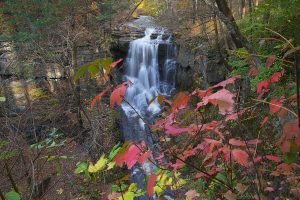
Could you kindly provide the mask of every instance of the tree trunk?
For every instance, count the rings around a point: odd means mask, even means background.
[[[220,40],[218,26],[218,22],[217,17],[218,16],[214,15],[213,22],[214,22],[215,38],[215,46],[217,50],[217,52],[219,55],[221,59],[222,64],[224,64],[224,65],[228,71],[231,71],[231,69],[229,65],[223,56],[222,51],[220,44]]]
[[[250,55],[252,59],[252,61],[255,66],[259,66],[260,65],[260,61],[257,56],[256,53],[249,42],[248,41],[241,33],[236,23],[231,11],[228,6],[227,2],[223,0],[216,0],[217,5],[218,9],[216,13],[226,26],[229,31],[229,33],[233,40],[237,48],[243,48],[243,47],[247,50]],[[214,6],[209,6],[214,10]]]
[[[248,0],[249,12],[251,14],[253,10],[252,7],[253,7],[252,3],[253,4],[252,0]]]
[[[245,16],[246,12],[245,0],[240,0],[240,16],[242,20]]]

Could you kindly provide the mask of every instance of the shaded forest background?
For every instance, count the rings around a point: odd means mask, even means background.
[[[12,195],[18,194],[24,199],[106,199],[108,194],[120,192],[118,183],[129,171],[125,168],[117,169],[89,178],[73,172],[80,162],[97,161],[103,153],[108,154],[115,145],[121,141],[119,110],[108,107],[109,95],[105,95],[95,108],[90,107],[92,99],[111,84],[120,84],[122,80],[123,66],[121,61],[116,68],[109,68],[113,60],[124,59],[127,55],[122,42],[137,39],[144,30],[138,28],[133,30],[127,27],[126,23],[141,15],[153,16],[157,25],[165,27],[174,35],[174,42],[179,46],[176,82],[177,93],[169,100],[174,101],[180,92],[191,93],[197,89],[205,90],[231,77],[241,76],[232,87],[233,93],[239,93],[235,103],[235,108],[247,108],[242,118],[225,124],[227,131],[233,132],[234,137],[244,141],[258,138],[263,141],[257,150],[263,159],[268,155],[276,156],[266,160],[271,166],[257,167],[254,161],[255,155],[250,162],[254,167],[253,175],[245,178],[238,166],[230,167],[224,162],[226,175],[236,170],[234,179],[242,179],[244,183],[232,182],[216,186],[212,180],[226,179],[216,170],[210,180],[194,178],[195,168],[189,166],[181,172],[192,180],[178,196],[177,199],[300,199],[299,182],[299,76],[299,59],[298,54],[300,39],[300,0],[294,0],[143,0],[139,1],[131,0],[5,0],[0,2],[0,179],[0,199],[19,199],[9,196],[9,191]],[[195,139],[200,145],[202,138],[183,135],[170,139],[173,144],[161,144],[164,149],[185,149],[178,143]],[[199,111],[199,117],[204,124],[214,120],[221,120],[217,109],[209,107]],[[180,125],[189,125],[199,119],[184,111],[185,116],[179,116]],[[279,164],[286,164],[284,171],[275,177],[265,173],[276,171]],[[83,67],[92,63],[102,65],[99,69],[79,72]],[[200,101],[191,97],[187,107],[192,108]],[[288,143],[278,143],[279,139],[287,135],[291,136]],[[236,145],[243,150],[247,149],[244,144]],[[172,111],[165,111],[161,118],[168,115]],[[180,158],[171,159],[174,165]],[[185,195],[187,191],[196,191],[190,195]],[[110,73],[106,74],[105,66],[108,66]],[[157,128],[154,132],[165,132]],[[225,143],[231,141],[226,137]],[[284,128],[288,122],[290,127]],[[229,191],[226,185],[232,187]]]

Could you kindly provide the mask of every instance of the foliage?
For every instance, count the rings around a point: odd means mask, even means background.
[[[156,166],[157,170],[149,174],[145,173],[147,180],[147,187],[137,189],[132,183],[128,185],[128,180],[118,180],[121,189],[113,192],[110,197],[117,199],[132,199],[137,195],[145,194],[149,196],[154,194],[160,197],[169,189],[176,190],[178,196],[184,196],[188,199],[193,199],[200,195],[196,190],[180,193],[179,188],[186,187],[186,184],[194,180],[201,181],[202,194],[207,194],[206,197],[210,199],[222,198],[231,199],[250,197],[255,199],[264,197],[277,188],[265,183],[270,180],[264,177],[274,177],[285,176],[284,182],[288,192],[280,192],[278,197],[287,198],[299,195],[296,189],[299,185],[291,180],[297,177],[297,171],[300,167],[295,163],[296,153],[299,149],[300,134],[297,119],[297,114],[292,111],[295,106],[295,97],[283,92],[280,98],[273,94],[280,83],[287,75],[285,67],[277,56],[272,55],[266,57],[266,62],[263,66],[253,67],[245,73],[250,76],[254,91],[258,95],[253,101],[259,103],[247,108],[239,108],[236,101],[239,97],[239,92],[230,86],[242,77],[237,75],[204,90],[196,89],[191,94],[179,93],[173,102],[162,96],[158,96],[149,101],[149,105],[155,100],[164,105],[165,110],[152,127],[152,133],[159,137],[160,150],[154,154],[148,148],[144,142],[138,143],[128,141],[120,148],[113,148],[113,159],[102,155],[96,164],[78,163],[75,173],[84,173],[90,177],[96,178],[92,173],[97,173],[126,165],[129,170],[138,165],[142,166],[146,163]],[[260,133],[252,133],[246,128],[249,116],[257,119],[255,124],[250,126],[261,127],[263,131],[269,129],[272,125],[267,122],[269,118],[286,120],[282,125],[281,133],[272,144],[278,151],[271,150],[263,145],[271,139],[266,135],[261,136]],[[113,89],[111,96],[111,106],[120,105],[124,100],[125,91],[131,84],[123,83]],[[254,115],[254,110],[261,110],[260,116]],[[197,99],[197,103],[192,103],[191,98]],[[186,120],[187,116],[191,116],[193,120]],[[250,172],[254,175],[246,174],[245,171]],[[134,193],[131,187],[135,188]]]
[[[8,141],[4,140],[0,140],[0,161],[7,160],[17,155],[17,154],[16,150],[9,150],[8,147],[9,149],[8,145],[11,143]]]
[[[21,197],[20,196],[17,192],[11,191],[5,194],[5,198],[8,200],[21,200]]]
[[[65,140],[61,141],[56,141],[59,139],[63,136],[62,134],[58,134],[56,129],[55,129],[48,135],[50,136],[41,141],[37,143],[31,145],[31,148],[34,149],[38,150],[45,149],[50,149],[60,147],[64,145],[65,145]]]

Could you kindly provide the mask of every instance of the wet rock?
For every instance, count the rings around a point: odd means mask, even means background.
[[[204,65],[202,69],[200,69],[204,77],[204,79],[207,85],[213,85],[218,83],[226,79],[226,74],[227,76],[228,71],[222,58],[218,50],[214,49],[211,49],[207,51],[204,57]]]

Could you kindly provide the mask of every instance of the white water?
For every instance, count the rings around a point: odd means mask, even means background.
[[[133,109],[130,107],[133,106],[140,115],[144,116],[148,112],[155,114],[160,112],[160,106],[156,100],[148,106],[148,103],[156,96],[162,94],[169,95],[171,91],[175,88],[175,78],[176,62],[174,59],[175,46],[171,44],[169,36],[168,38],[162,38],[166,35],[164,30],[153,28],[147,28],[144,37],[131,42],[128,55],[126,62],[127,67],[126,70],[125,79],[130,81],[133,84],[127,88],[125,99],[130,105],[126,102],[121,105],[127,116],[134,114]],[[159,72],[159,63],[158,52],[160,43],[167,46],[166,51],[166,57],[163,62],[161,78]],[[156,38],[151,40],[151,36]]]

